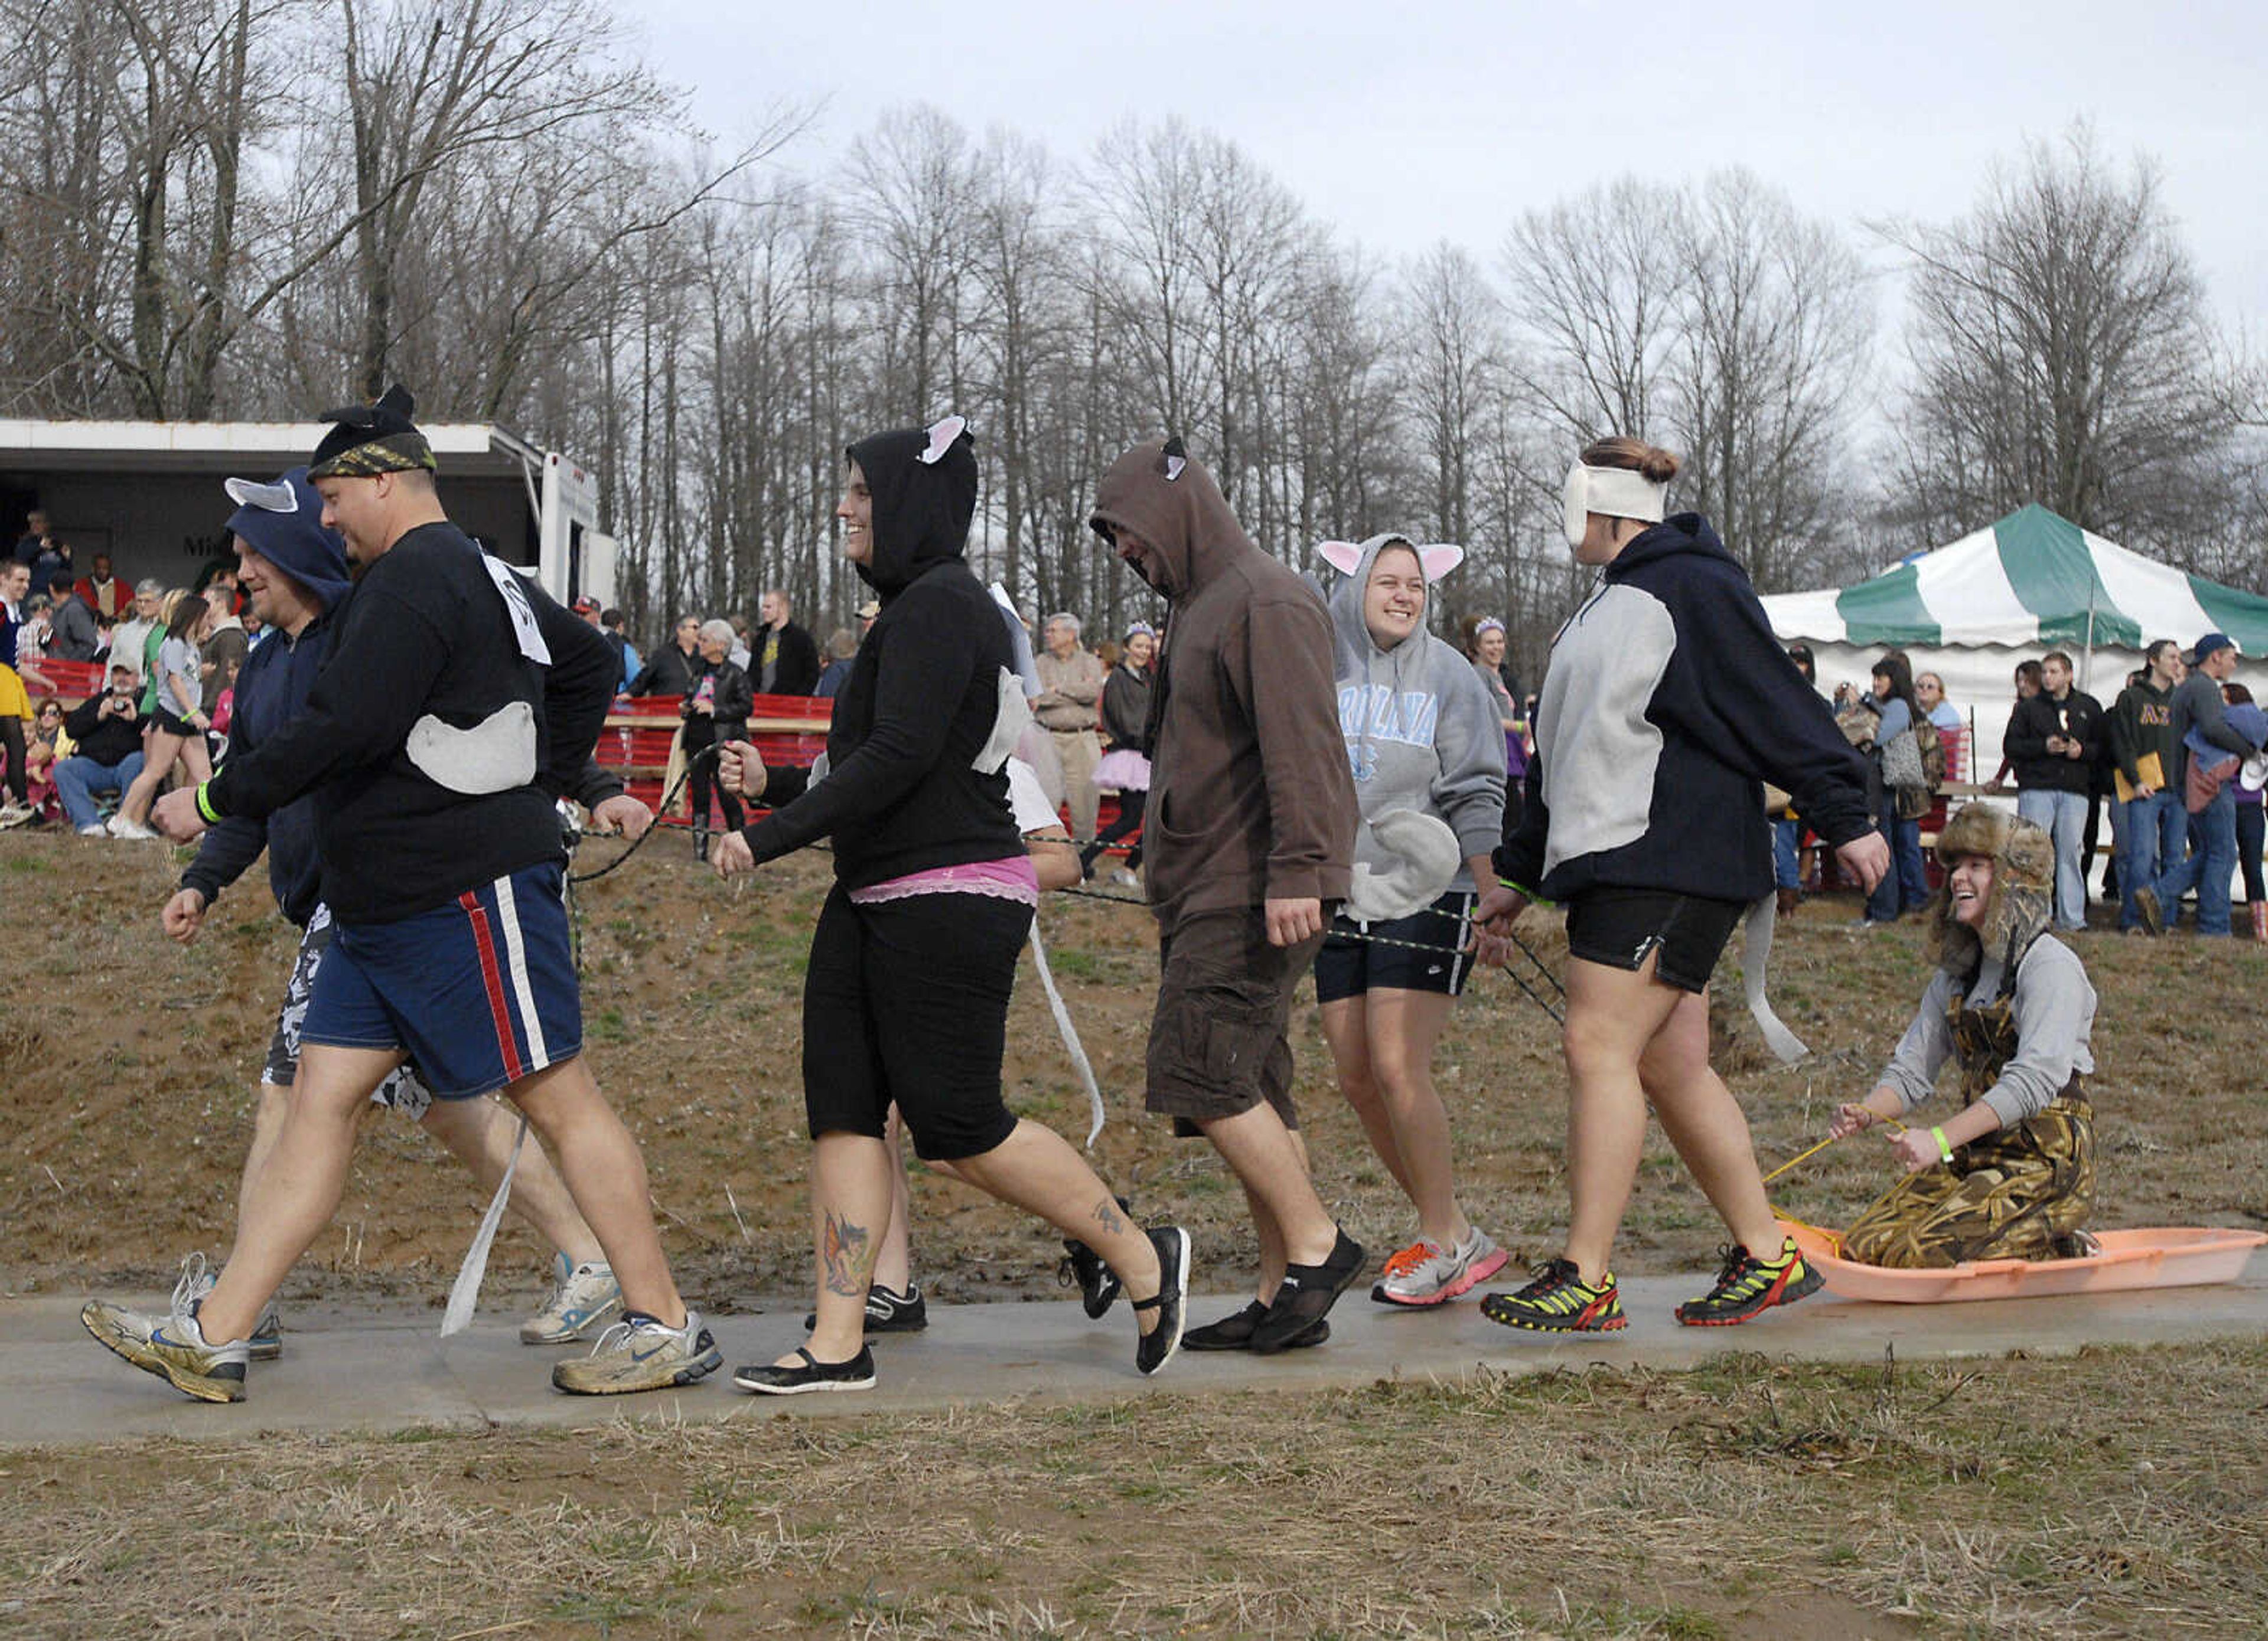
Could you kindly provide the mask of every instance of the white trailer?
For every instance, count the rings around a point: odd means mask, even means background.
[[[232,509],[220,482],[232,474],[263,479],[306,461],[328,429],[320,423],[0,420],[0,552],[22,535],[26,511],[45,511],[52,534],[72,545],[82,574],[97,551],[109,554],[114,573],[130,581],[153,576],[169,585],[191,585],[204,565],[233,551],[224,526]],[[438,460],[440,495],[453,519],[508,562],[531,570],[562,603],[586,592],[608,604],[615,594],[614,541],[598,532],[596,482],[585,466],[490,424],[439,423],[423,427]]]

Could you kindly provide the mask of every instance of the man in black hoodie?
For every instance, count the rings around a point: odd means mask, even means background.
[[[625,1294],[623,1325],[590,1358],[556,1365],[552,1383],[571,1393],[614,1394],[691,1383],[722,1363],[712,1337],[678,1293],[653,1223],[643,1159],[581,1058],[580,1002],[563,906],[564,853],[554,804],[585,763],[611,700],[612,657],[596,633],[570,618],[555,653],[533,607],[542,595],[449,523],[433,484],[433,455],[398,387],[372,405],[336,411],[309,474],[358,574],[337,613],[332,656],[298,718],[199,788],[160,801],[158,825],[179,843],[234,814],[258,820],[313,792],[323,897],[340,926],[312,991],[294,1098],[271,1156],[242,1209],[237,1247],[214,1289],[158,1319],[91,1303],[82,1319],[105,1346],[203,1401],[241,1401],[252,1330],[283,1277],[332,1218],[342,1193],[360,1107],[391,1071],[412,1058],[438,1099],[505,1093],[551,1147]]]
[[[717,841],[712,864],[726,878],[831,836],[836,882],[821,911],[806,975],[803,1063],[820,1287],[809,1342],[773,1362],[738,1369],[735,1384],[767,1394],[868,1388],[876,1376],[864,1334],[866,1299],[892,1206],[891,1168],[882,1139],[895,1102],[923,1159],[991,1195],[1041,1215],[1101,1256],[1135,1299],[1139,1372],[1157,1372],[1179,1348],[1189,1240],[1180,1226],[1138,1227],[1076,1150],[1049,1128],[1015,1117],[1000,1097],[1007,1004],[1038,895],[1037,878],[1008,805],[1005,764],[1028,716],[1001,616],[963,558],[977,487],[973,443],[958,416],[930,428],[879,434],[850,447],[843,554],[881,597],[881,608],[834,707],[823,780],[801,770],[766,771],[752,792],[740,748],[724,759],[724,784],[778,805],[765,819]]]
[[[266,485],[232,478],[226,489],[239,504],[228,526],[236,544],[239,583],[273,637],[253,651],[238,678],[228,755],[247,755],[300,714],[329,654],[332,613],[350,589],[342,541],[320,525],[321,501],[300,467]],[[316,975],[336,930],[322,901],[312,797],[297,799],[261,820],[234,816],[209,829],[161,918],[167,933],[186,945],[196,939],[210,905],[266,850],[270,887],[280,911],[301,935],[261,1079],[239,1203],[248,1197],[281,1130],[299,1059],[299,1034]],[[558,1343],[589,1336],[620,1306],[620,1292],[598,1243],[540,1146],[522,1153],[510,1203],[553,1247],[559,1269],[551,1297],[520,1329],[524,1343]],[[494,1100],[435,1100],[411,1064],[388,1074],[372,1100],[417,1121],[493,1192],[511,1163],[516,1126]],[[600,826],[641,832],[652,817],[612,774],[591,763],[574,791]],[[254,1359],[271,1359],[281,1351],[280,1322],[272,1302],[250,1336]],[[557,626],[570,618],[546,600],[538,607],[548,637],[565,641]]]
[[[2092,801],[2092,784],[2103,740],[2103,713],[2095,698],[2074,688],[2072,658],[2058,650],[2042,657],[2042,691],[2018,703],[2004,736],[2004,754],[2013,763],[2019,784],[2018,813],[2051,835],[2056,857],[2055,924],[2064,931],[2084,931],[2087,861],[2081,857],[2081,842]]]
[[[2105,720],[2114,768],[2120,814],[2117,871],[2121,896],[2120,929],[2145,932],[2138,892],[2151,887],[2161,867],[2182,857],[2187,835],[2187,813],[2180,791],[2169,784],[2179,743],[2171,730],[2173,691],[2180,681],[2183,665],[2177,644],[2169,638],[2154,642],[2145,652],[2146,667],[2117,698]]]

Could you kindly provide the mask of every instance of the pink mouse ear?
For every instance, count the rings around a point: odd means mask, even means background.
[[[1422,546],[1418,550],[1423,570],[1428,585],[1437,582],[1458,567],[1466,557],[1466,549],[1456,544],[1437,543]]]
[[[929,443],[918,459],[925,465],[933,465],[943,458],[966,430],[968,424],[965,418],[957,414],[942,419],[927,430]]]
[[[1322,558],[1344,575],[1353,575],[1360,563],[1362,550],[1359,546],[1344,541],[1332,541],[1319,543],[1315,550]]]

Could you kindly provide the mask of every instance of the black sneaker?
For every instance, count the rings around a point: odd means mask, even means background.
[[[1258,1322],[1268,1314],[1268,1305],[1256,1298],[1241,1311],[1207,1325],[1186,1330],[1182,1342],[1183,1349],[1198,1351],[1249,1350]],[[1292,1340],[1285,1349],[1309,1348],[1328,1342],[1331,1333],[1328,1320],[1318,1320],[1312,1327]]]
[[[798,1347],[800,1364],[786,1367],[770,1364],[747,1365],[735,1370],[733,1381],[740,1388],[759,1394],[782,1395],[820,1392],[856,1391],[872,1388],[877,1380],[871,1349],[863,1346],[857,1356],[843,1363],[820,1363],[806,1347]]]
[[[1139,1372],[1147,1377],[1163,1369],[1182,1342],[1186,1319],[1186,1299],[1191,1246],[1187,1231],[1178,1226],[1152,1227],[1147,1233],[1160,1260],[1160,1284],[1159,1292],[1147,1300],[1129,1301],[1134,1312],[1156,1310],[1159,1314],[1157,1323],[1150,1332],[1138,1336],[1136,1363]]]
[[[1255,1327],[1249,1348],[1257,1355],[1275,1354],[1288,1348],[1314,1323],[1324,1317],[1338,1298],[1359,1276],[1366,1259],[1366,1250],[1340,1230],[1330,1255],[1321,1265],[1292,1265],[1266,1314]]]
[[[1482,1315],[1502,1325],[1538,1332],[1567,1333],[1619,1332],[1627,1328],[1628,1320],[1620,1304],[1618,1284],[1610,1272],[1596,1285],[1583,1283],[1577,1264],[1562,1255],[1531,1269],[1535,1279],[1517,1291],[1492,1293],[1484,1298],[1480,1307]]]
[[[1779,1257],[1771,1261],[1760,1260],[1741,1244],[1722,1249],[1723,1265],[1710,1293],[1675,1307],[1676,1321],[1687,1326],[1729,1326],[1746,1322],[1770,1308],[1793,1303],[1823,1286],[1823,1275],[1804,1260],[1793,1238],[1785,1239]]]
[[[1075,1239],[1064,1240],[1065,1254],[1057,1269],[1058,1284],[1079,1286],[1085,1313],[1089,1319],[1099,1319],[1108,1313],[1123,1288],[1119,1277],[1091,1247]],[[1116,1199],[1120,1208],[1131,1216],[1130,1205],[1123,1196]]]
[[[926,1329],[926,1302],[917,1284],[909,1284],[909,1289],[902,1295],[880,1284],[871,1285],[865,1305],[864,1331],[868,1335],[912,1333]],[[816,1329],[815,1312],[803,1318],[806,1334]]]

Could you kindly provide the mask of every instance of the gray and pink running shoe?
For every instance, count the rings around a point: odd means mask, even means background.
[[[1381,1280],[1373,1286],[1371,1296],[1375,1302],[1408,1307],[1425,1307],[1443,1304],[1462,1295],[1498,1271],[1507,1262],[1506,1253],[1477,1227],[1471,1227],[1465,1240],[1448,1248],[1425,1238],[1392,1255],[1385,1264]]]

